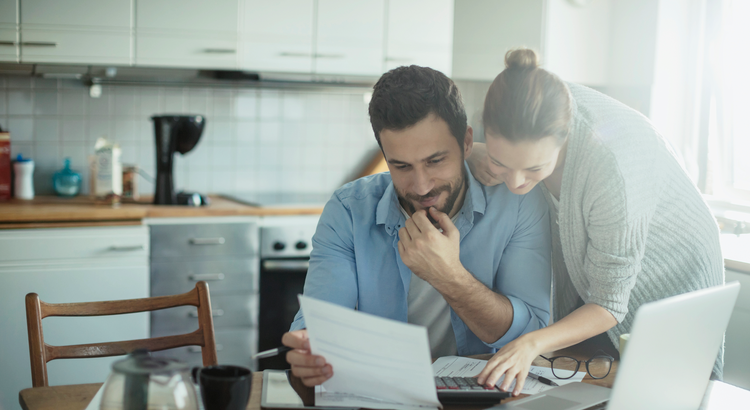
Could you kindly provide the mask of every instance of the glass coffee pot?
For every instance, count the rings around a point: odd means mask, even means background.
[[[198,410],[198,399],[192,380],[189,366],[172,359],[151,356],[147,350],[136,350],[126,358],[113,364],[113,369],[105,384],[100,409],[105,410]]]

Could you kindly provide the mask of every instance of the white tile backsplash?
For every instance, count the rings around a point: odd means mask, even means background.
[[[34,159],[37,165],[36,190],[39,195],[51,194],[51,174],[62,168],[64,157],[71,157],[72,167],[84,176],[83,193],[88,191],[88,157],[93,154],[95,139],[105,136],[121,145],[123,163],[136,164],[149,175],[155,176],[155,152],[152,116],[164,114],[202,114],[206,116],[207,126],[199,144],[187,155],[174,154],[175,188],[209,193],[274,192],[330,193],[346,181],[377,146],[370,127],[362,91],[346,88],[317,91],[305,89],[259,89],[181,88],[166,86],[103,86],[101,98],[91,98],[81,82],[66,80],[45,80],[14,76],[0,76],[0,124],[11,131],[11,151],[14,156],[20,152]],[[142,194],[153,193],[154,184],[142,177],[138,186]]]

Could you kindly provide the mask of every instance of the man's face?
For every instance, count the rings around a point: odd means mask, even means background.
[[[466,186],[466,178],[463,158],[470,154],[473,142],[471,127],[467,129],[463,148],[459,146],[455,138],[451,133],[448,124],[438,116],[431,114],[411,127],[401,130],[381,130],[380,140],[400,202],[409,215],[419,210],[434,207],[452,217],[462,205]]]

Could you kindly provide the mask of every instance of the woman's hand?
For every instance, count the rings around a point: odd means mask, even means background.
[[[516,380],[516,384],[512,392],[513,396],[518,396],[521,392],[530,368],[532,361],[542,352],[538,352],[534,345],[526,336],[522,336],[504,346],[490,359],[485,367],[477,377],[477,382],[481,385],[494,386],[499,379],[505,374],[505,378],[499,388],[507,392],[513,381]]]
[[[471,155],[466,159],[472,174],[479,182],[486,186],[492,186],[500,184],[504,182],[502,177],[491,172],[489,164],[489,156],[486,147],[486,143],[474,142]]]

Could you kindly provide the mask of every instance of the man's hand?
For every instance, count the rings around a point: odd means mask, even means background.
[[[300,378],[306,386],[313,386],[321,384],[330,378],[333,374],[332,366],[326,363],[325,359],[321,356],[316,356],[311,354],[307,331],[303,329],[285,333],[282,338],[282,343],[286,346],[295,349],[287,352],[286,357],[287,362],[291,365],[292,374]]]
[[[474,142],[471,155],[466,160],[472,174],[479,182],[486,186],[492,186],[500,184],[504,182],[502,176],[493,173],[490,168],[490,161],[487,149],[486,148],[486,144]]]
[[[455,279],[456,272],[465,271],[460,261],[460,233],[446,214],[431,207],[429,211],[432,218],[437,221],[443,232],[441,233],[429,220],[425,210],[416,211],[399,231],[399,241],[398,246],[401,258],[405,265],[410,268],[413,273],[439,290],[439,286]]]

